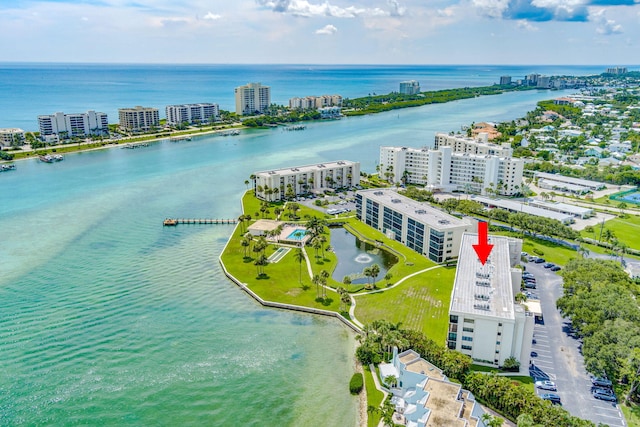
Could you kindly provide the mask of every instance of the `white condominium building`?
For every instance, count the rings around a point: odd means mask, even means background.
[[[153,127],[159,126],[159,111],[157,108],[137,106],[134,108],[122,108],[118,110],[119,114],[119,125],[122,130],[137,132],[142,131],[148,131]]]
[[[108,135],[108,121],[106,113],[97,112],[90,110],[85,113],[71,114],[66,114],[59,112],[52,115],[44,115],[38,116],[38,120],[40,137],[43,141],[54,141],[60,139],[64,139],[89,135]]]
[[[421,203],[399,194],[395,191],[390,189],[359,190],[356,194],[356,216],[366,224],[384,233],[388,238],[393,239],[436,262],[440,263],[456,257],[459,251],[461,238],[464,232],[476,231],[476,221],[470,218],[459,219],[435,208],[425,203]]]
[[[354,186],[359,185],[360,171],[360,163],[345,160],[337,161],[258,172],[253,173],[254,189],[257,197],[267,200],[280,200],[319,190]]]
[[[166,106],[167,125],[176,125],[184,123],[193,124],[209,123],[219,119],[219,108],[218,104],[210,103],[199,103],[193,104],[172,105]]]
[[[465,233],[462,238],[449,311],[450,318],[447,342],[448,348],[459,351],[472,357],[475,363],[493,366],[503,366],[506,359],[513,357],[520,362],[521,367],[528,368],[534,326],[534,316],[525,310],[524,306],[515,302],[515,294],[520,291],[521,271],[515,267],[521,258],[522,240],[499,236],[489,236],[489,243],[494,245],[487,262],[483,265],[479,260],[472,246],[478,243],[478,234]]]
[[[442,146],[436,150],[401,147],[384,147],[380,147],[380,177],[396,183],[401,182],[408,184],[424,185],[432,190],[451,191],[461,191],[485,194],[492,192],[507,196],[514,195],[521,190],[522,177],[524,165],[523,160],[491,155],[482,155],[453,152],[452,146]]]
[[[400,82],[399,87],[399,92],[400,94],[411,95],[415,95],[419,93],[420,91],[420,86],[418,81],[414,80],[409,80],[411,81],[406,81]]]
[[[342,97],[339,95],[323,95],[321,96],[309,96],[301,98],[296,97],[289,99],[289,108],[296,109],[318,109],[326,107],[341,106],[342,104]]]
[[[262,113],[268,108],[271,103],[271,94],[270,87],[261,85],[261,83],[249,83],[246,85],[235,88],[235,99],[236,113],[239,115],[249,115],[258,113]]]
[[[0,128],[0,147],[7,147],[16,146],[24,144],[24,130],[17,128]]]
[[[512,157],[513,153],[513,149],[509,143],[504,143],[500,145],[488,142],[488,133],[480,133],[477,140],[458,134],[451,135],[444,133],[436,133],[434,147],[436,150],[441,147],[446,146],[452,147],[454,152],[482,155],[487,155],[503,157]]]

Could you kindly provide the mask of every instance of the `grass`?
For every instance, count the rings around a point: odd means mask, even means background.
[[[401,322],[403,328],[418,330],[424,333],[431,339],[437,342],[445,342],[449,319],[448,312],[455,274],[455,267],[441,267],[415,276],[396,287],[382,292],[360,296],[356,298],[356,317],[364,323],[379,319],[385,319],[395,323]]]
[[[616,238],[630,248],[640,250],[640,216],[627,214],[623,217],[618,217],[605,222],[604,229],[608,229],[614,232]],[[595,233],[588,233],[582,229],[581,235],[585,237],[598,239],[600,236],[600,226],[593,226]]]
[[[370,370],[369,366],[363,366],[365,382],[365,386],[367,397],[367,407],[372,406],[378,408],[382,402],[384,394],[376,388],[374,381],[372,372]],[[380,414],[376,413],[370,413],[369,411],[367,426],[370,427],[376,427],[380,420]]]
[[[531,255],[543,257],[546,261],[561,265],[565,265],[570,259],[579,257],[581,255],[578,252],[568,247],[544,240],[531,237],[525,237],[523,240],[523,246],[522,251],[529,253]],[[521,234],[508,231],[492,231],[491,234],[493,234],[514,237],[522,239]]]
[[[623,413],[628,426],[631,427],[640,427],[640,405],[633,404],[629,405],[623,404],[622,403],[617,406],[621,409]]]

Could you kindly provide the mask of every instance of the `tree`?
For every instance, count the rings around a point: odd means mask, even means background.
[[[302,263],[305,259],[304,251],[302,248],[298,247],[295,252],[294,254],[294,258],[299,264],[299,281],[301,285],[301,281],[302,267]]]
[[[375,288],[375,286],[377,277],[379,275],[380,271],[380,266],[377,264],[372,264],[370,268],[370,273],[373,280],[373,284]]]
[[[321,270],[320,275],[320,276],[322,280],[322,297],[325,298],[326,298],[326,288],[327,280],[330,276],[329,272],[325,270]]]
[[[384,280],[387,281],[387,284],[389,287],[390,283],[391,278],[392,280],[393,274],[389,272],[387,272],[384,277]]]
[[[350,276],[344,276],[343,280],[343,284],[345,284],[346,288],[349,289],[349,285],[351,285],[352,281]]]
[[[248,191],[248,187],[250,182],[249,180],[245,180],[244,183]]]
[[[320,276],[321,275],[315,274],[312,279],[312,283],[316,285],[316,292],[317,298],[320,298],[321,297],[320,292],[320,285],[322,280]]]
[[[393,375],[388,375],[390,376],[385,377],[384,382],[385,386],[389,389],[396,386],[398,383],[398,378]]]

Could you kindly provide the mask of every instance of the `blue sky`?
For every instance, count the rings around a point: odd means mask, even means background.
[[[468,0],[450,1],[428,0],[45,0],[1,0],[0,5],[0,57],[2,61],[23,62],[219,63],[406,64],[594,64],[623,65],[640,63],[640,0]]]

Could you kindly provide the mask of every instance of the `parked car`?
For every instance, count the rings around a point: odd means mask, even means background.
[[[556,272],[561,270],[561,267],[556,265],[552,267],[551,266],[550,270]]]
[[[525,271],[525,272],[522,273],[522,277],[525,278],[535,278],[534,274],[530,272]]]
[[[606,387],[608,388],[612,387],[612,382],[605,377],[593,377],[592,376],[591,381],[594,386],[602,387]]]
[[[540,397],[545,400],[551,401],[551,403],[556,404],[561,404],[561,399],[559,395],[555,393],[545,393],[540,396]]]
[[[607,401],[612,402],[617,402],[617,398],[615,394],[611,392],[611,393],[606,390],[596,390],[593,394],[594,397],[598,399]]]
[[[527,257],[527,261],[530,262],[534,262],[539,258],[535,256],[531,256],[531,255]]]
[[[555,266],[555,264],[548,262],[544,264],[543,267],[546,268],[550,268]]]
[[[604,394],[608,394],[612,395],[615,393],[614,392],[611,388],[595,386],[592,386],[591,389],[591,393],[593,394],[597,392],[600,393]]]
[[[554,391],[558,390],[557,389],[556,385],[553,381],[547,380],[543,380],[545,381],[536,381],[535,384],[536,387],[543,390]]]
[[[544,263],[547,261],[543,258],[538,258],[534,260],[534,262],[539,264]]]
[[[525,288],[528,289],[536,289],[537,287],[536,283],[534,282],[525,282],[524,285]]]

